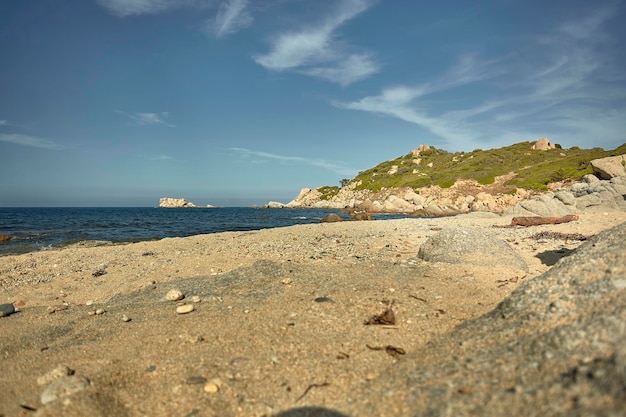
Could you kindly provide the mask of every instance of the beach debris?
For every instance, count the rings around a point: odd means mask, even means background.
[[[72,375],[63,376],[52,381],[44,390],[41,395],[41,403],[45,405],[50,403],[58,399],[66,397],[81,391],[90,385],[89,380],[83,377]]]
[[[104,275],[108,273],[107,272],[105,269],[99,269],[93,273],[92,274],[93,277],[99,277]]]
[[[530,238],[537,240],[549,239],[569,241],[570,240],[583,241],[587,240],[587,237],[581,234],[577,233],[571,233],[573,234],[557,232],[549,231],[544,231],[534,234]]]
[[[363,323],[366,325],[396,325],[396,320],[395,315],[392,309],[393,301],[388,304],[388,306],[382,313],[375,315],[371,316],[371,317]]]
[[[537,216],[527,217],[514,217],[511,222],[511,226],[522,226],[526,227],[530,226],[552,224],[559,224],[579,220],[579,216],[575,215],[567,215],[560,217],[541,217]]]
[[[516,275],[515,277],[503,280],[496,280],[497,284],[498,283],[497,287],[502,287],[510,283],[516,283],[521,279],[523,279],[527,277],[527,274],[526,274],[521,277],[521,278]]]
[[[300,401],[303,397],[307,395],[310,390],[314,388],[319,388],[323,387],[330,386],[330,383],[326,382],[319,384],[310,384],[305,390],[302,395],[299,396],[296,400],[296,402]]]
[[[194,305],[192,304],[182,304],[184,305],[177,306],[176,309],[176,313],[181,314],[186,314],[191,312],[194,311]]]
[[[410,297],[423,302],[427,302],[427,299],[411,294],[409,294],[409,298]]]
[[[320,303],[326,303],[324,302],[331,303],[335,303],[333,302],[335,301],[328,297],[318,297],[314,299],[315,302]]]
[[[184,295],[181,290],[177,289],[170,289],[166,294],[165,298],[169,301],[178,301],[183,299]]]
[[[0,304],[0,317],[8,316],[14,313],[15,313],[15,308],[13,304],[12,303],[8,303],[6,304]]]
[[[391,345],[381,346],[373,346],[367,345],[365,346],[371,350],[383,350],[392,357],[397,358],[401,355],[405,355],[407,353],[406,352],[403,348],[397,347]]]

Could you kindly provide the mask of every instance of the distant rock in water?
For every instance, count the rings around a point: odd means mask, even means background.
[[[184,198],[171,198],[165,197],[160,199],[158,208],[195,208],[208,207],[210,208],[215,206],[210,205],[204,206],[198,206],[191,202],[186,201]]]

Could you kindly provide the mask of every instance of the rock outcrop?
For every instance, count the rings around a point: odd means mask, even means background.
[[[535,150],[548,150],[558,148],[561,146],[554,144],[553,144],[546,138],[540,138],[533,144],[532,149]]]
[[[206,207],[210,208],[215,207],[211,205],[203,206],[198,206],[190,202],[188,202],[183,198],[170,198],[166,197],[164,198],[160,198],[159,204],[158,208],[197,208]]]
[[[573,214],[587,207],[603,204],[626,211],[626,175],[613,177],[609,180],[601,180],[593,175],[586,175],[581,181],[564,188],[546,192],[518,189],[514,194],[497,192],[510,177],[506,176],[497,178],[493,185],[483,186],[472,180],[460,180],[451,187],[443,189],[437,186],[427,187],[419,189],[419,194],[410,187],[383,189],[377,192],[355,189],[359,184],[352,183],[341,189],[338,194],[326,200],[320,200],[321,193],[315,189],[303,188],[297,198],[286,204],[275,203],[274,207],[342,209],[371,213],[402,213],[423,216],[448,216],[472,212],[482,212],[503,213],[516,216],[530,216],[534,215],[552,217]]]
[[[626,154],[622,155],[591,160],[590,162],[591,166],[595,175],[601,179],[609,179],[620,176],[626,176]]]
[[[535,199],[526,200],[506,210],[503,214],[515,216],[542,216],[546,217],[563,216],[576,213],[588,207],[602,205],[626,211],[626,176],[615,177],[610,180],[599,180],[595,175],[586,175],[581,182],[573,184],[569,189],[546,193]]]

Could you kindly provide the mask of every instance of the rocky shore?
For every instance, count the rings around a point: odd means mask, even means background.
[[[377,213],[404,213],[425,216],[446,216],[472,212],[487,212],[504,213],[510,210],[521,202],[541,197],[542,204],[525,206],[526,214],[547,215],[554,216],[582,209],[592,205],[604,204],[626,208],[623,196],[626,192],[626,154],[590,161],[595,175],[586,175],[579,183],[563,182],[550,184],[547,192],[519,189],[512,193],[504,185],[514,174],[496,177],[493,184],[482,185],[473,180],[459,180],[449,188],[442,188],[438,186],[425,187],[417,190],[407,187],[385,189],[375,192],[368,190],[358,190],[358,183],[352,182],[341,188],[337,194],[327,199],[319,189],[303,188],[297,197],[288,203],[270,202],[266,207],[275,208],[318,208],[347,209],[358,212]]]
[[[557,206],[579,217],[567,223],[526,227],[512,226],[513,213],[537,213],[527,201],[502,214],[476,212],[450,217],[311,224],[249,232],[232,232],[121,245],[69,248],[0,258],[0,303],[2,307],[0,349],[0,415],[9,416],[332,416],[477,415],[490,416],[623,415],[626,404],[623,388],[626,377],[626,210],[610,189],[620,190],[618,181],[596,183],[590,177],[564,194],[557,192],[531,204]]]

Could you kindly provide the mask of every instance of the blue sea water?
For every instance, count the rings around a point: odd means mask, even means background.
[[[87,240],[98,240],[116,242],[131,242],[162,239],[168,237],[179,237],[228,231],[245,231],[312,223],[317,223],[329,213],[337,213],[337,210],[305,209],[267,209],[243,207],[219,208],[167,209],[155,208],[0,208],[0,234],[11,236],[11,240],[0,243],[0,255],[16,254],[49,249]]]

